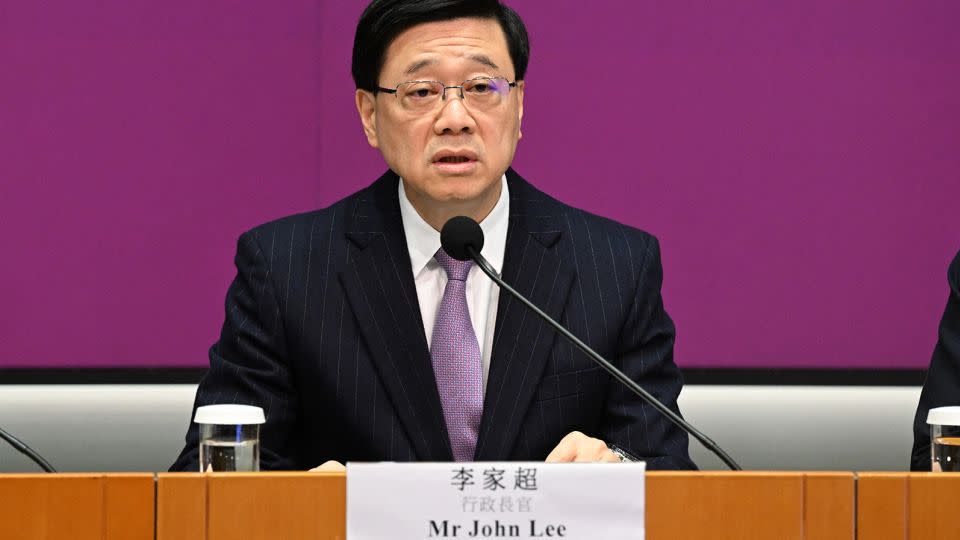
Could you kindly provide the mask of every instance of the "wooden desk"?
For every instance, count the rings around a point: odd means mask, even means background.
[[[940,474],[924,473],[859,473],[858,478],[857,517],[859,534],[858,538],[864,540],[960,540],[960,475],[953,473]]]
[[[59,539],[82,540],[152,540],[154,536],[154,475],[150,473],[138,474],[6,474],[0,475],[0,540],[48,540]]]
[[[647,536],[650,540],[695,538],[758,540],[854,539],[854,473],[736,473],[650,472],[647,477]],[[345,535],[345,475],[341,473],[273,473],[224,475],[164,474],[158,475],[158,540],[189,539],[224,540],[242,537],[252,539],[343,539]]]
[[[229,474],[167,473],[158,475],[157,539],[173,540],[190,539],[200,540],[223,539],[345,539],[346,495],[346,477],[344,473],[299,473],[239,473]]]
[[[0,475],[0,540],[134,540],[337,539],[345,538],[345,500],[346,478],[343,473],[288,473],[244,474],[12,474]],[[683,472],[650,472],[647,476],[647,537],[652,540],[715,539],[810,540],[855,539],[940,540],[960,540],[960,475],[919,473]]]
[[[665,539],[782,540],[838,539],[850,540],[854,539],[854,473],[803,473],[725,472],[704,473],[694,472],[650,472],[647,476],[647,538],[651,540]]]

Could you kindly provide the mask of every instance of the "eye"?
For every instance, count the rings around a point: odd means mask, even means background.
[[[438,89],[433,85],[426,83],[413,83],[406,85],[403,89],[403,97],[413,101],[430,99],[439,93]]]
[[[487,94],[493,92],[495,89],[493,81],[485,79],[479,79],[481,80],[476,80],[470,83],[466,86],[465,90],[473,94]]]

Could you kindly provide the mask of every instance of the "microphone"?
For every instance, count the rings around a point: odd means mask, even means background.
[[[51,473],[55,473],[56,471],[48,462],[28,446],[17,438],[0,428],[0,437],[6,441],[19,451],[36,463],[46,472]]]
[[[465,261],[472,259],[484,273],[500,287],[522,303],[598,364],[608,373],[657,410],[673,423],[696,439],[719,458],[732,470],[743,470],[736,462],[712,440],[662,403],[612,364],[505,282],[480,253],[484,243],[483,231],[476,221],[466,216],[458,216],[452,218],[445,223],[441,231],[441,245],[446,253],[457,260]]]

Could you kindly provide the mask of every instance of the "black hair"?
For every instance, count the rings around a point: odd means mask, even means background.
[[[390,44],[399,34],[419,24],[469,17],[492,19],[498,21],[506,37],[509,53],[515,69],[515,80],[523,80],[527,68],[529,56],[529,38],[524,24],[515,11],[497,0],[373,0],[364,11],[357,25],[352,56],[352,75],[357,88],[375,92],[379,83],[378,79],[385,60],[386,51]]]

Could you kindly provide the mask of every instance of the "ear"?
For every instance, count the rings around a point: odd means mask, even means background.
[[[364,132],[370,145],[374,148],[378,148],[378,141],[376,129],[376,97],[372,92],[361,89],[357,89],[355,94],[356,104]]]
[[[521,80],[522,81],[518,81],[515,90],[517,94],[518,104],[518,139],[523,139],[522,130],[523,106],[523,102],[525,86],[525,82]]]

